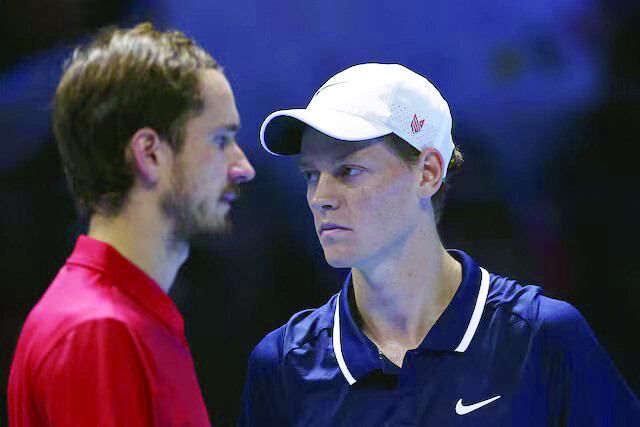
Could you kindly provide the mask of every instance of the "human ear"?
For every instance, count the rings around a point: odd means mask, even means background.
[[[423,198],[429,198],[438,191],[442,183],[443,173],[443,160],[441,155],[438,150],[427,146],[420,154],[417,164],[420,181],[419,184],[419,195]]]
[[[128,153],[133,164],[136,177],[140,180],[145,187],[149,187],[153,186],[159,181],[161,174],[161,169],[166,161],[166,150],[169,148],[156,131],[150,128],[142,128],[135,132],[130,141]]]

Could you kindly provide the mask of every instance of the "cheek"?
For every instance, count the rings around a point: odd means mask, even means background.
[[[201,184],[218,184],[221,182],[225,182],[227,178],[228,168],[222,153],[213,153],[210,151],[203,151],[201,158],[195,159],[196,165],[194,170],[197,174],[199,180]]]
[[[357,214],[360,231],[366,234],[374,233],[375,234],[380,234],[391,227],[397,212],[397,207],[390,200],[375,193],[364,192],[359,194],[358,199],[354,200],[353,209]]]
[[[307,189],[306,194],[307,207],[308,207],[313,217],[315,223],[317,220],[317,214],[318,214],[317,210],[312,208],[311,200],[313,195],[309,189]]]
[[[393,185],[381,185],[359,191],[354,201],[355,207],[367,220],[381,227],[380,231],[393,224],[398,221],[404,221],[404,218],[411,208],[410,203],[411,199],[409,189],[406,182],[398,182]]]
[[[192,164],[189,170],[185,171],[186,173],[183,188],[189,195],[191,199],[202,202],[209,201],[218,196],[220,196],[227,183],[226,176],[226,170],[220,165],[215,165],[211,163],[197,162],[196,164]]]

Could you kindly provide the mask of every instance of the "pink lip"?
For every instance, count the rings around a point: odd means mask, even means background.
[[[228,203],[230,203],[237,199],[237,194],[232,192],[229,192],[222,195],[222,200]]]
[[[339,229],[328,229],[324,231],[321,232],[321,237],[336,237],[346,232],[351,231],[347,229],[337,228]]]
[[[326,223],[321,226],[319,231],[320,235],[326,235],[330,236],[338,234],[341,232],[346,231],[350,231],[350,229],[336,224],[330,223]]]

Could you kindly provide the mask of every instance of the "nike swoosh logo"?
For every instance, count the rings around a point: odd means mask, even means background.
[[[499,395],[492,398],[470,405],[466,406],[462,404],[462,398],[457,403],[455,408],[457,415],[464,415],[476,410],[502,397]]]

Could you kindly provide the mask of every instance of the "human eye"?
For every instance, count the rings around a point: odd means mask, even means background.
[[[363,172],[362,169],[352,166],[343,166],[341,169],[340,173],[341,177],[348,178],[354,177],[359,175],[359,174]]]
[[[319,176],[318,172],[310,170],[303,170],[301,172],[305,181],[308,183],[306,184],[311,184],[317,182]]]
[[[234,141],[234,139],[231,135],[221,134],[223,135],[218,135],[214,137],[214,143],[218,145],[220,149],[224,149]]]

